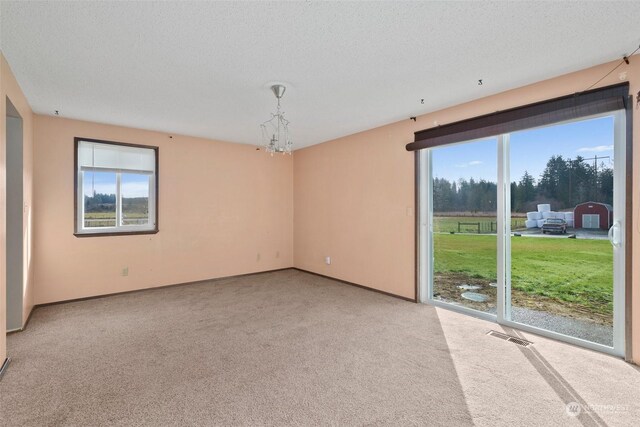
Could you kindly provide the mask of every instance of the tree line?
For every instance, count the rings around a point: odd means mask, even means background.
[[[112,194],[94,193],[93,196],[84,195],[85,212],[90,213],[95,213],[114,212],[116,203],[116,195]],[[122,207],[124,212],[133,213],[148,213],[148,197],[122,197]]]
[[[613,204],[613,169],[602,163],[589,163],[579,156],[575,159],[565,159],[560,154],[549,159],[543,172],[537,180],[526,171],[518,181],[511,182],[511,206],[513,212],[522,212],[535,211],[538,203],[550,203],[553,210],[573,209],[576,204],[591,201]],[[443,178],[434,178],[433,183],[433,192],[434,212],[492,212],[496,210],[497,183],[484,180],[462,179],[452,182]]]

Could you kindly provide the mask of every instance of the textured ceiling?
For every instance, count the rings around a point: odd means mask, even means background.
[[[361,2],[339,3],[303,2],[227,2],[1,2],[0,45],[34,111],[46,115],[60,109],[60,116],[258,145],[260,138],[259,123],[269,118],[276,105],[268,84],[276,81],[288,84],[283,103],[296,149],[615,59],[635,49],[640,42],[640,2],[500,2]]]

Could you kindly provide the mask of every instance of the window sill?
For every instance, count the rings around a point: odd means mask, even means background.
[[[160,231],[156,228],[157,229],[149,230],[127,231],[100,232],[84,232],[79,233],[74,231],[74,236],[79,238],[90,237],[98,237],[119,236],[142,235],[156,234]]]

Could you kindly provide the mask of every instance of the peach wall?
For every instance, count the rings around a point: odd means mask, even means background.
[[[33,268],[30,255],[27,251],[31,250],[33,237],[32,230],[32,169],[33,147],[32,131],[33,113],[12,72],[8,63],[0,51],[0,196],[0,331],[6,331],[6,174],[5,162],[6,150],[6,101],[8,97],[23,119],[23,193],[24,203],[23,232],[25,253],[24,257],[25,269],[24,273],[22,319],[23,326],[33,307]],[[0,364],[6,356],[6,343],[4,333],[0,333]]]
[[[609,63],[420,116],[415,123],[409,119],[296,151],[294,169],[294,265],[299,268],[345,280],[412,299],[415,295],[414,272],[414,217],[414,175],[413,154],[405,151],[405,144],[413,140],[413,132],[434,126],[434,121],[443,124],[585,90],[610,70],[615,63]],[[632,232],[634,240],[633,303],[636,308],[633,314],[635,360],[640,363],[640,293],[637,289],[640,275],[640,148],[634,151],[633,228]],[[620,83],[619,74],[626,71],[634,96],[640,89],[640,54],[631,59],[631,65],[623,65],[597,86],[603,86]],[[634,147],[640,146],[640,110],[634,107]],[[324,256],[332,256],[332,265],[324,264]]]
[[[171,140],[167,134],[47,116],[36,115],[34,126],[35,153],[34,158],[35,215],[36,220],[35,273],[36,287],[35,300],[38,304],[77,298],[289,267],[293,264],[293,219],[292,156],[270,156],[252,146],[227,143],[176,135]],[[145,235],[78,238],[74,236],[74,168],[74,137],[83,137],[155,146],[159,146],[159,234]],[[124,266],[130,270],[127,277],[120,275]]]
[[[374,288],[408,298],[414,298],[414,224],[413,155],[403,150],[413,127],[407,121],[296,151],[294,165],[294,245],[295,249],[294,262],[296,267]],[[331,265],[325,265],[325,256],[331,256]]]

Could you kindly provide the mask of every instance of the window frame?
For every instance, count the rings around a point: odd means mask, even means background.
[[[79,137],[74,137],[74,236],[79,237],[95,237],[116,236],[157,234],[159,231],[159,147],[155,146],[128,143]],[[155,170],[150,176],[149,201],[149,210],[150,218],[153,211],[153,223],[152,228],[142,227],[117,225],[113,227],[105,227],[85,228],[81,210],[84,202],[80,200],[80,196],[83,195],[83,190],[77,187],[83,184],[80,176],[81,172],[78,167],[78,148],[81,141],[109,145],[146,149],[154,150]],[[121,174],[128,171],[115,171],[112,169],[104,169],[104,171],[111,171],[116,173],[116,210],[120,200],[121,187]],[[100,170],[103,168],[95,168],[95,170]],[[116,212],[116,218],[120,217]]]

